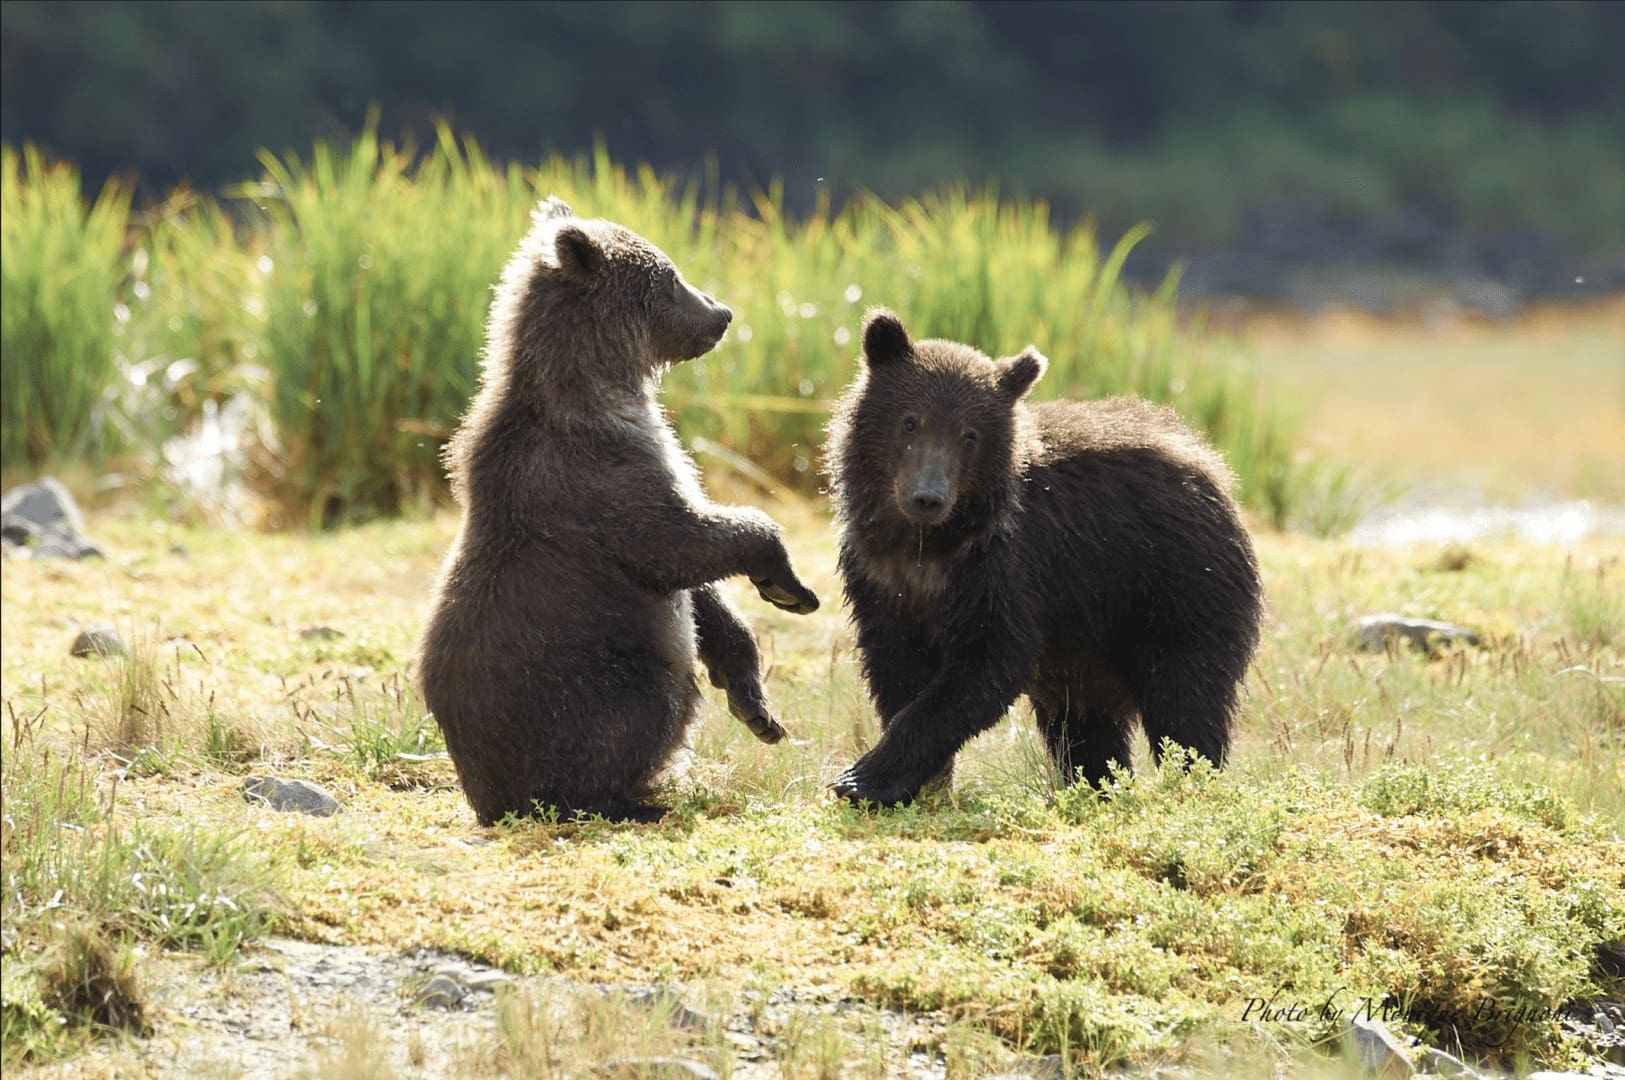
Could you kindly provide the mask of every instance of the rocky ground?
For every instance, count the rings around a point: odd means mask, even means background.
[[[611,986],[540,976],[521,978],[435,950],[418,948],[396,953],[272,938],[255,947],[234,969],[222,973],[193,956],[159,956],[143,967],[157,1017],[151,1038],[107,1041],[63,1069],[74,1075],[168,1075],[267,1078],[302,1074],[343,1075],[362,1057],[381,1075],[442,1075],[481,1072],[480,1051],[500,1041],[497,995],[517,994],[558,1004],[585,997],[617,997],[686,1035],[694,1055],[612,1056],[592,1064],[602,1074],[706,1078],[724,1073],[741,1080],[784,1076],[783,1060],[809,1014],[870,1034],[889,1062],[906,1063],[906,1075],[923,1080],[946,1075],[943,1055],[913,1049],[938,1043],[946,1020],[939,1014],[908,1015],[782,990],[760,1001],[742,1000],[731,1015],[693,1007],[683,987],[658,984]],[[1058,1064],[1035,1058],[1029,1075],[1058,1075]]]
[[[793,1075],[844,1075],[849,1061],[821,1061],[804,1046],[810,1034],[833,1027],[868,1044],[888,1076],[933,1080],[951,1075],[950,1063],[940,1049],[949,1020],[939,1012],[911,1014],[785,989],[755,1000],[746,994],[724,1009],[674,984],[606,985],[545,976],[519,977],[436,950],[417,948],[398,953],[269,938],[224,972],[188,955],[155,956],[143,968],[156,1019],[153,1036],[105,1041],[69,1063],[39,1073],[84,1076],[178,1075],[187,1077],[388,1076],[482,1075],[503,1043],[499,995],[565,1006],[597,998],[646,1013],[650,1023],[669,1026],[684,1050],[651,1055],[612,1052],[595,1061],[557,1058],[558,1075],[767,1080]],[[1363,1022],[1346,1030],[1348,1075],[1477,1077],[1482,1075],[1441,1051],[1407,1044],[1379,1023]],[[1625,1005],[1604,1002],[1593,1008],[1570,1007],[1563,1025],[1593,1041],[1617,1044],[1615,1058],[1625,1062]],[[1040,1058],[1013,1058],[1007,1070],[986,1080],[1058,1080],[1068,1073],[1059,1054]],[[1622,1080],[1625,1067],[1603,1059],[1584,1073],[1537,1073],[1546,1080],[1564,1077]],[[1166,1077],[1199,1075],[1193,1068],[1169,1066],[1149,1074]]]

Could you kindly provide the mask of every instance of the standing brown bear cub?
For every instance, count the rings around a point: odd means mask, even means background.
[[[665,255],[633,232],[603,220],[577,220],[566,205],[550,198],[504,271],[490,311],[480,390],[445,455],[465,519],[440,577],[417,663],[424,696],[443,733],[465,792],[482,824],[541,808],[620,819],[653,820],[663,809],[639,803],[682,743],[698,702],[695,657],[728,696],[730,709],[766,742],[783,737],[761,686],[758,653],[750,631],[711,583],[735,574],[747,574],[770,603],[800,613],[816,610],[818,599],[797,579],[773,521],[757,510],[711,504],[655,399],[656,379],[667,364],[701,356],[717,345],[732,317],[729,309],[689,285]]]
[[[836,408],[827,449],[840,537],[839,564],[856,629],[861,665],[884,730],[877,744],[834,782],[835,791],[850,800],[889,804],[910,801],[930,780],[947,774],[961,745],[996,723],[1020,694],[1027,694],[1053,759],[1068,780],[1102,781],[1112,761],[1126,764],[1136,717],[1159,755],[1164,738],[1222,764],[1228,750],[1238,690],[1258,640],[1262,589],[1251,543],[1229,491],[1231,476],[1219,457],[1169,411],[1132,398],[1025,405],[1023,399],[1046,365],[1036,348],[997,362],[965,345],[939,340],[912,341],[896,315],[872,310],[863,328],[864,369]]]

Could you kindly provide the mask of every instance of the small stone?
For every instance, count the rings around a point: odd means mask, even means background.
[[[498,970],[481,970],[469,972],[462,981],[470,991],[479,991],[494,992],[499,988],[514,984],[514,978],[505,972]]]
[[[758,1061],[768,1055],[760,1039],[747,1033],[729,1030],[724,1032],[724,1038],[733,1048],[734,1055],[738,1058],[745,1061]]]
[[[1436,1075],[1463,1078],[1467,1080],[1480,1080],[1481,1074],[1456,1057],[1436,1048],[1423,1046],[1416,1051],[1417,1063],[1424,1072]]]
[[[1416,1072],[1409,1050],[1384,1024],[1379,1021],[1350,1016],[1345,1023],[1345,1040],[1352,1050],[1357,1062],[1363,1069],[1382,1077],[1409,1077]]]
[[[674,1057],[655,1057],[639,1059],[613,1059],[604,1063],[602,1070],[612,1075],[658,1078],[674,1078],[678,1080],[720,1080],[718,1074],[708,1066],[690,1059]]]
[[[686,1006],[677,992],[669,987],[657,986],[632,992],[629,996],[629,1001],[652,1011],[661,1007],[670,1011],[670,1023],[673,1028],[704,1032],[710,1029],[710,1018]]]
[[[103,553],[97,545],[78,534],[66,533],[57,528],[42,532],[30,550],[30,556],[35,559],[58,558],[74,560],[103,557]]]
[[[1064,1080],[1067,1075],[1063,1057],[1058,1054],[1051,1054],[1041,1057],[1020,1059],[1016,1063],[1015,1070],[983,1077],[983,1080]]]
[[[6,492],[0,502],[0,515],[8,531],[16,523],[28,523],[41,530],[56,525],[64,525],[75,531],[82,531],[84,527],[82,516],[73,497],[59,481],[48,477],[35,483],[16,486]]]
[[[312,625],[299,630],[300,639],[306,641],[326,641],[335,640],[345,636],[342,632],[334,628],[323,625]]]
[[[1059,1054],[1048,1054],[1028,1063],[1025,1068],[1037,1080],[1065,1080],[1067,1073],[1064,1058]]]
[[[439,975],[430,980],[415,997],[414,1004],[419,1007],[443,1010],[452,1010],[467,996],[468,991],[456,980],[447,976]]]
[[[1430,655],[1436,653],[1441,646],[1458,642],[1473,646],[1480,644],[1480,636],[1475,630],[1441,621],[1408,617],[1392,613],[1381,613],[1362,617],[1356,625],[1356,637],[1358,648],[1365,652],[1385,652],[1390,641],[1406,641],[1415,648]]]
[[[108,657],[125,655],[126,649],[115,628],[110,623],[95,623],[81,629],[70,646],[70,654],[77,657]]]
[[[331,816],[339,812],[341,805],[334,797],[318,785],[302,780],[291,780],[274,777],[248,777],[240,787],[246,802],[262,804],[280,812],[299,812],[322,817]]]
[[[6,541],[6,553],[16,557],[78,559],[102,556],[100,548],[85,536],[82,516],[73,498],[59,482],[50,477],[36,483],[18,486],[5,493],[0,505],[0,533]]]

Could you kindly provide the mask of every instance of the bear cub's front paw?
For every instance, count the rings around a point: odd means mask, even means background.
[[[773,744],[785,739],[789,733],[773,718],[771,707],[756,675],[730,677],[721,670],[711,670],[709,674],[712,685],[726,693],[730,714],[745,725],[763,743]]]
[[[785,580],[761,579],[751,579],[761,597],[779,608],[797,614],[811,614],[819,608],[818,597],[792,576]]]
[[[871,759],[872,755],[866,755],[836,778],[831,785],[836,794],[845,800],[855,803],[865,802],[878,806],[894,807],[908,804],[915,799],[921,785],[902,782],[893,774],[888,775],[887,770],[877,769]]]
[[[763,743],[774,744],[786,738],[788,733],[774,718],[768,704],[757,688],[753,691],[739,692],[731,690],[727,693],[729,712],[741,722]]]

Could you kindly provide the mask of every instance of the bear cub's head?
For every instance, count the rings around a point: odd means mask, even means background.
[[[837,419],[837,484],[843,498],[850,501],[863,489],[869,493],[871,514],[890,516],[893,512],[916,529],[945,524],[959,508],[966,508],[1006,489],[1018,467],[1018,442],[1023,436],[1022,401],[1048,362],[1032,345],[1013,357],[996,360],[971,347],[939,339],[912,341],[899,318],[886,309],[871,309],[863,326],[863,372],[841,405]]]
[[[593,327],[597,341],[618,341],[658,365],[696,359],[718,345],[732,319],[731,309],[690,284],[665,253],[629,229],[603,219],[579,219],[563,201],[551,196],[536,210],[536,231],[544,251],[529,291],[546,295],[555,316],[569,314],[568,324]],[[546,258],[545,245],[551,240],[551,258]]]

